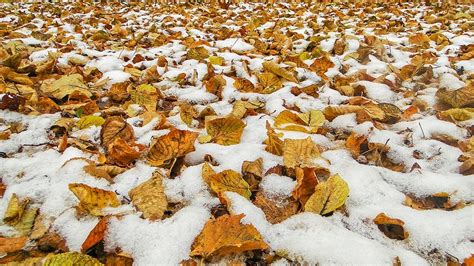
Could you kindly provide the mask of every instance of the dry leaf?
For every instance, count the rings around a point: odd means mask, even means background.
[[[267,221],[273,224],[279,223],[285,220],[293,215],[297,213],[299,206],[298,202],[291,198],[278,199],[266,196],[264,193],[258,192],[253,203],[256,206],[262,209],[265,214]]]
[[[107,155],[109,161],[116,164],[120,166],[127,166],[140,157],[140,151],[145,148],[140,145],[132,143],[131,145],[120,138],[116,138],[113,142],[108,145],[107,150]]]
[[[436,115],[441,119],[451,121],[464,121],[469,120],[474,118],[474,108],[454,108],[440,112]]]
[[[122,118],[117,116],[113,116],[106,119],[106,120],[102,127],[100,134],[101,139],[101,143],[105,148],[116,139],[119,138],[127,142],[134,141],[135,138],[133,128]]]
[[[293,198],[299,201],[303,206],[307,202],[311,195],[313,195],[317,184],[318,184],[318,180],[314,168],[303,168],[297,167],[295,170],[296,179],[297,183],[292,193]]]
[[[367,142],[367,136],[363,135],[360,135],[355,132],[352,132],[350,136],[347,138],[346,143],[346,148],[350,151],[352,155],[356,158],[360,155],[361,147],[362,144]]]
[[[141,85],[140,85],[134,89],[129,89],[129,93],[131,97],[131,102],[145,107],[147,111],[156,111],[156,107],[158,99],[159,99],[159,95],[156,88],[151,85],[147,84],[143,84]]]
[[[83,95],[88,98],[92,96],[92,95],[87,86],[83,82],[83,77],[79,74],[73,74],[71,75],[67,75],[53,81],[48,81],[50,82],[45,81],[41,86],[41,90],[48,95],[57,99],[61,99],[74,93],[77,94]]]
[[[436,93],[437,98],[442,102],[446,103],[456,108],[467,106],[474,106],[474,83],[463,88],[455,90],[448,90],[444,88],[439,89]]]
[[[162,218],[165,211],[167,209],[168,203],[164,190],[162,182],[163,177],[156,171],[151,178],[129,191],[129,195],[132,201],[133,205],[137,207],[137,209],[143,213],[143,218],[151,220],[157,220]]]
[[[391,218],[385,215],[385,213],[379,213],[374,219],[374,223],[378,226],[379,230],[383,232],[387,237],[392,239],[403,240],[407,238],[408,238],[409,234],[403,227],[404,223],[403,221],[399,219]]]
[[[337,106],[333,105],[326,107],[323,111],[324,116],[327,120],[331,121],[338,116],[347,114],[352,113],[356,113],[363,110],[363,107],[359,106],[351,105],[339,105]]]
[[[81,247],[81,252],[85,252],[97,244],[104,239],[105,233],[107,229],[108,221],[109,217],[102,217],[93,229],[92,229],[87,237],[83,243]]]
[[[105,121],[102,117],[98,116],[91,115],[87,116],[84,116],[79,119],[76,123],[76,127],[80,129],[84,129],[88,128],[92,126],[97,126],[97,127],[102,125],[106,122]]]
[[[218,97],[222,97],[221,96],[222,91],[226,85],[226,81],[223,76],[224,75],[215,75],[208,80],[205,85],[207,91],[218,96]]]
[[[149,151],[147,155],[147,160],[151,165],[156,166],[161,166],[165,164],[170,162],[170,160],[175,159],[195,150],[194,143],[199,133],[190,131],[176,129],[172,129],[169,133],[158,138],[152,140]]]
[[[80,203],[77,207],[80,212],[85,211],[90,214],[96,216],[101,216],[102,214],[101,209],[107,207],[117,207],[121,204],[114,192],[88,186],[88,185],[77,183],[70,183],[69,186],[69,190],[73,192],[75,196],[79,199]]]
[[[267,71],[276,75],[289,81],[295,82],[299,82],[297,80],[292,73],[286,70],[281,67],[276,63],[272,61],[267,61],[262,63],[264,71]]]
[[[205,59],[209,57],[209,53],[205,47],[199,46],[200,47],[196,47],[189,49],[187,54],[188,58],[197,60],[199,61]]]
[[[8,206],[3,219],[3,222],[9,225],[14,226],[19,223],[22,218],[23,215],[29,202],[29,198],[25,198],[21,201],[15,193],[13,193],[8,204]]]
[[[310,197],[304,206],[304,210],[317,213],[323,215],[329,214],[337,209],[342,206],[345,202],[349,194],[349,188],[346,182],[338,175],[334,175],[329,178],[325,181],[317,184],[314,194]]]
[[[334,64],[328,56],[322,56],[318,58],[311,64],[310,69],[314,71],[321,77],[324,79],[328,79],[327,78],[325,74],[329,69],[335,66]]]
[[[76,252],[65,252],[67,253],[62,253],[54,255],[52,254],[48,255],[45,260],[43,266],[49,266],[70,265],[77,265],[98,266],[102,266],[103,264],[98,260],[90,256]]]
[[[267,138],[264,143],[266,144],[265,150],[271,153],[279,156],[283,155],[283,141],[279,138],[283,136],[283,134],[277,134],[270,125],[268,121],[266,123],[267,134]]]
[[[243,161],[242,165],[242,169],[241,171],[243,175],[244,180],[249,184],[251,190],[253,191],[257,190],[258,186],[260,182],[263,177],[263,158],[258,158],[257,160],[253,161]]]
[[[210,187],[210,180],[212,176],[216,174],[216,173],[213,169],[211,165],[207,162],[205,162],[202,167],[202,173],[201,175],[205,183],[209,185]]]
[[[304,139],[285,139],[283,147],[283,155],[284,165],[289,168],[302,167],[309,167],[314,166],[313,159],[319,156],[319,151],[317,147],[313,142],[309,136],[308,138]]]
[[[250,200],[251,193],[249,184],[244,180],[240,174],[232,170],[226,170],[219,173],[210,176],[209,181],[210,186],[213,192],[215,192],[222,199],[222,193],[229,191],[237,193],[246,198]]]
[[[226,146],[240,143],[240,139],[242,134],[245,127],[245,123],[239,119],[234,117],[225,117],[223,118],[216,118],[209,121],[206,121],[205,125],[207,133],[211,138],[211,140],[215,143]]]
[[[192,250],[189,256],[200,256],[207,258],[214,256],[224,256],[229,254],[238,253],[251,250],[263,250],[268,248],[268,246],[263,240],[260,234],[253,225],[241,224],[240,220],[244,217],[243,213],[239,215],[223,215],[216,219],[210,220],[206,223],[201,233],[196,238],[192,246]]]
[[[23,248],[28,240],[28,237],[24,236],[25,237],[10,238],[6,238],[0,237],[0,253],[9,253],[17,251]]]

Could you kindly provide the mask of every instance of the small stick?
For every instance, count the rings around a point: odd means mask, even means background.
[[[419,126],[422,132],[424,140],[425,138],[426,140],[426,136],[420,122],[419,121]]]

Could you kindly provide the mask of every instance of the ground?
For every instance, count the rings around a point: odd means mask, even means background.
[[[428,4],[240,4],[159,6],[114,4],[95,6],[84,4],[40,4],[4,4],[0,6],[0,63],[0,243],[1,263],[36,262],[58,265],[136,264],[146,265],[212,262],[343,265],[425,265],[449,262],[473,265],[474,109],[474,9],[472,5]]]

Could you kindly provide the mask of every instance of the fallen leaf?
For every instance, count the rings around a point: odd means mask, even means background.
[[[469,120],[474,118],[474,108],[451,108],[451,109],[439,112],[437,115],[440,119],[451,121],[464,121]]]
[[[208,135],[211,136],[211,140],[215,143],[226,146],[230,145],[234,145],[240,143],[240,139],[242,134],[245,127],[245,123],[239,119],[234,117],[226,117],[222,118],[216,118],[209,121],[206,121],[205,125],[206,129]]]
[[[72,183],[68,186],[70,191],[74,193],[74,194],[80,201],[77,207],[80,212],[84,211],[92,215],[97,216],[102,216],[102,208],[109,207],[117,207],[121,204],[114,192],[97,188],[91,187],[85,184],[76,183]]]
[[[257,74],[257,75],[259,83],[258,86],[257,91],[263,94],[270,94],[278,90],[283,86],[281,81],[279,77],[276,75],[272,73],[268,72],[263,72],[265,73]]]
[[[122,118],[118,116],[114,116],[107,118],[105,122],[102,126],[101,132],[100,133],[101,143],[105,148],[116,139],[119,138],[127,142],[134,141],[135,138],[133,128]]]
[[[151,85],[147,84],[144,84],[140,85],[134,89],[129,89],[129,93],[131,97],[131,102],[145,107],[147,111],[156,111],[157,102],[159,98],[159,95],[156,88]]]
[[[221,198],[222,193],[229,191],[237,193],[246,198],[250,200],[251,193],[249,184],[244,180],[240,174],[232,170],[226,170],[213,175],[209,179],[209,183],[212,190],[214,192]]]
[[[314,159],[319,156],[319,150],[310,137],[304,139],[285,139],[283,147],[283,157],[284,165],[289,168],[302,167],[310,167],[314,165],[313,160]]]
[[[349,194],[349,188],[346,182],[338,175],[330,176],[326,181],[318,183],[313,194],[304,205],[304,210],[317,213],[323,215],[329,214],[337,209],[342,206],[345,202]]]
[[[80,74],[73,74],[71,75],[66,75],[56,80],[50,81],[49,82],[45,81],[41,86],[41,90],[48,95],[52,97],[57,99],[61,99],[74,93],[77,94],[83,95],[89,99],[92,95],[92,94],[84,83],[83,78]]]
[[[122,139],[120,138],[116,138],[113,142],[108,145],[107,150],[107,155],[109,161],[116,164],[120,166],[127,166],[140,157],[141,153],[139,152],[145,148],[140,145],[133,143],[131,145]]]
[[[199,61],[205,59],[209,57],[209,53],[206,48],[205,48],[201,46],[198,47],[190,48],[187,54],[188,58],[197,60]]]
[[[466,106],[470,106],[474,105],[474,83],[463,88],[455,90],[448,90],[444,88],[439,89],[436,93],[437,98],[442,102],[449,104],[453,107],[458,108]]]
[[[214,256],[224,256],[230,254],[236,254],[251,250],[263,250],[268,248],[268,245],[263,241],[262,237],[253,225],[245,224],[241,224],[240,220],[244,217],[243,213],[239,215],[223,215],[216,219],[212,219],[207,222],[201,232],[196,238],[192,246],[190,256],[200,256],[207,258]]]
[[[161,166],[165,164],[170,162],[170,160],[178,158],[183,156],[195,150],[194,143],[199,133],[195,132],[176,129],[171,130],[168,134],[164,135],[152,140],[149,151],[147,155],[147,160],[151,165],[156,166]]]
[[[253,203],[256,206],[262,209],[265,214],[267,221],[273,224],[279,223],[285,220],[293,215],[297,213],[299,206],[297,201],[289,197],[288,198],[278,199],[265,195],[264,193],[258,192]]]
[[[314,193],[316,186],[319,182],[316,175],[314,168],[303,168],[297,167],[295,170],[296,179],[297,183],[292,192],[292,197],[300,202],[303,206]]]
[[[257,160],[253,161],[243,161],[242,166],[242,170],[241,170],[243,177],[243,178],[249,185],[251,190],[253,191],[257,190],[261,180],[263,177],[263,158],[258,158]]]
[[[216,174],[216,173],[213,169],[211,165],[207,162],[205,162],[202,167],[202,173],[201,175],[205,183],[209,185],[210,187],[210,180],[212,176]]]
[[[267,61],[262,63],[263,67],[264,70],[274,74],[289,81],[294,82],[298,82],[297,80],[292,73],[279,66],[278,64],[272,61]]]
[[[346,143],[346,148],[350,151],[352,155],[356,158],[360,155],[361,147],[362,144],[367,142],[367,136],[365,135],[360,135],[355,132],[352,132],[350,136],[347,138]]]
[[[6,211],[4,215],[3,222],[9,225],[14,226],[19,223],[22,218],[23,215],[29,202],[29,198],[25,198],[21,201],[15,193],[13,193],[8,204]]]
[[[129,195],[131,199],[133,204],[138,210],[142,212],[145,219],[153,220],[157,220],[162,218],[166,209],[167,209],[168,203],[167,198],[164,192],[164,188],[162,182],[163,177],[159,172],[155,172],[151,178],[130,190]]]
[[[266,123],[267,134],[267,138],[264,143],[266,144],[265,150],[271,153],[279,156],[283,155],[283,146],[284,145],[283,141],[279,138],[283,136],[283,134],[277,134],[270,125],[268,121]]]
[[[77,265],[98,266],[102,266],[103,264],[98,260],[88,255],[79,253],[77,252],[65,252],[67,253],[62,253],[54,255],[52,254],[47,256],[44,262],[43,266],[49,266],[70,265]]]
[[[388,238],[399,240],[403,240],[407,238],[408,238],[409,234],[403,227],[404,223],[402,220],[389,217],[384,214],[386,213],[379,213],[374,219],[374,223],[378,226],[379,230],[383,232]]]
[[[38,212],[38,208],[29,208],[24,211],[24,212],[21,217],[21,218],[18,223],[14,226],[15,230],[19,233],[15,236],[29,236],[33,226],[36,216]]]
[[[351,113],[356,113],[364,109],[360,106],[350,105],[333,105],[326,107],[323,111],[323,113],[326,119],[330,121],[339,116]]]
[[[12,238],[8,238],[0,237],[0,253],[9,253],[17,251],[22,249],[26,244],[28,240],[28,237],[24,236],[22,237]]]
[[[313,62],[310,66],[310,69],[317,73],[318,75],[324,79],[328,79],[327,78],[325,74],[329,69],[335,66],[335,65],[328,56],[322,56],[313,61],[315,62]]]
[[[222,91],[226,85],[226,80],[225,80],[223,75],[216,75],[212,77],[205,83],[206,91],[218,96],[218,97],[222,97],[221,96]]]
[[[84,129],[88,128],[92,126],[96,126],[98,127],[104,124],[105,122],[105,121],[102,117],[98,116],[91,115],[87,116],[84,116],[79,119],[76,123],[76,127],[80,129]]]
[[[102,217],[96,225],[90,232],[87,237],[84,241],[81,247],[81,252],[85,252],[97,244],[104,239],[105,233],[107,229],[108,221],[109,217]]]

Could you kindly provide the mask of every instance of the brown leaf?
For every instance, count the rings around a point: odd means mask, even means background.
[[[127,166],[140,157],[140,151],[144,149],[145,147],[141,145],[133,143],[131,145],[122,139],[120,138],[116,138],[113,142],[109,144],[107,150],[108,160],[111,162],[116,164],[120,166]]]
[[[322,56],[318,58],[311,64],[310,69],[314,71],[321,77],[324,79],[327,79],[325,72],[329,70],[331,68],[335,66],[335,65],[328,56]]]
[[[17,251],[23,248],[28,240],[28,237],[24,236],[25,237],[9,238],[0,237],[0,253],[9,253]]]
[[[258,192],[253,203],[258,207],[262,209],[265,214],[266,218],[270,223],[274,224],[279,223],[285,220],[293,215],[297,213],[299,206],[298,202],[290,197],[282,199],[273,198],[266,195],[260,192]]]
[[[243,161],[242,165],[242,169],[241,171],[243,175],[244,180],[250,185],[250,189],[253,191],[257,190],[260,182],[263,176],[263,158],[258,158],[257,160],[253,161]]]
[[[221,95],[222,91],[226,85],[226,81],[223,76],[224,75],[215,75],[208,80],[205,85],[207,91],[218,96],[219,97],[223,96]]]
[[[403,227],[404,223],[403,221],[399,219],[391,218],[385,215],[385,213],[379,213],[374,219],[374,223],[378,226],[379,230],[383,232],[387,237],[392,239],[403,240],[407,238],[408,238],[409,234]]]
[[[266,144],[265,150],[271,153],[279,156],[283,155],[283,141],[279,138],[284,135],[283,134],[279,134],[275,132],[273,128],[271,127],[269,122],[267,120],[266,124],[267,134],[267,138],[264,143]]]
[[[240,143],[240,139],[242,134],[245,127],[245,123],[239,119],[234,117],[226,117],[222,118],[216,118],[206,122],[205,124],[206,130],[208,134],[213,142],[218,144],[227,146],[230,145],[234,145]]]
[[[122,118],[117,116],[113,116],[106,119],[105,123],[103,125],[100,133],[101,141],[102,146],[106,147],[116,139],[119,138],[127,142],[134,141],[135,138],[133,128]]]
[[[192,250],[189,256],[200,256],[207,258],[214,256],[224,256],[230,254],[237,254],[251,250],[263,250],[268,248],[268,246],[262,239],[260,234],[253,225],[241,224],[240,220],[244,217],[243,213],[239,215],[223,215],[216,219],[209,220],[205,225],[201,233],[196,238],[192,246]]]
[[[161,166],[167,163],[170,163],[171,160],[176,158],[181,157],[195,150],[194,143],[199,133],[196,132],[181,130],[174,128],[169,133],[158,138],[152,140],[149,151],[147,155],[147,160],[151,165],[156,166]]]

